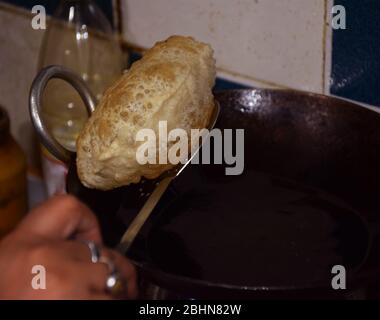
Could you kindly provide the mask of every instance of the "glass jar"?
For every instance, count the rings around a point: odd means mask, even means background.
[[[5,109],[0,107],[0,237],[4,236],[7,233],[14,228],[27,212],[27,191],[26,168],[26,158],[21,148],[20,147],[11,135],[9,117]]]
[[[117,36],[113,33],[112,26],[95,2],[91,0],[61,0],[53,16],[49,21],[40,51],[39,62],[39,68],[51,65],[61,65],[66,67],[80,75],[97,98],[101,97],[105,89],[111,85],[122,73],[127,56],[123,54]],[[85,107],[78,93],[67,83],[58,79],[52,79],[46,87],[42,104],[42,115],[50,131],[57,141],[70,151],[75,151],[77,137],[88,117]],[[49,195],[65,192],[65,176],[67,171],[64,165],[50,154],[46,149],[42,148],[42,167],[46,186]]]

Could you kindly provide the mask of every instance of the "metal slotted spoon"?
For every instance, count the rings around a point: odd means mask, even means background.
[[[29,101],[29,108],[31,120],[41,142],[51,154],[63,162],[69,165],[72,158],[75,157],[75,153],[62,146],[52,135],[42,117],[42,99],[43,93],[49,81],[54,78],[63,80],[67,82],[78,92],[84,103],[90,117],[97,103],[96,99],[82,78],[70,70],[62,66],[54,65],[42,69],[38,74],[34,80],[31,87]],[[126,253],[143,225],[157,204],[172,180],[181,173],[199,151],[200,147],[191,156],[185,164],[181,164],[163,173],[159,178],[155,188],[145,202],[142,208],[132,222],[122,237],[118,248],[120,252]],[[207,130],[211,130],[214,126],[219,116],[220,106],[216,100]]]

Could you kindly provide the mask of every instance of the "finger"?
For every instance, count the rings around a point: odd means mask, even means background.
[[[101,236],[98,222],[95,216],[88,207],[72,196],[66,195],[60,195],[52,198],[33,210],[27,216],[22,222],[18,229],[23,232],[36,234],[45,238],[56,240],[63,239],[67,239],[71,237],[75,237],[80,239],[84,239],[96,242],[101,244]]]
[[[55,250],[59,251],[68,259],[69,257],[77,261],[89,263],[92,263],[92,253],[87,243],[83,241],[71,240],[67,241],[61,241],[56,243],[55,246]]]
[[[127,288],[127,292],[121,296],[115,297],[108,293],[106,284],[107,280],[110,275],[110,271],[108,266],[104,263],[94,263],[78,262],[76,268],[77,272],[76,275],[82,285],[86,287],[88,291],[100,296],[104,295],[108,295],[115,299],[122,297],[126,295],[124,298],[129,298],[131,299],[136,297],[136,289],[134,286],[134,281],[132,280],[126,281],[124,277],[121,279],[126,282]]]
[[[102,250],[102,255],[109,257],[113,262],[115,266],[120,273],[120,275],[127,283],[127,298],[132,299],[136,299],[138,294],[136,269],[130,261],[116,251],[108,249]]]
[[[76,241],[62,241],[59,243],[55,244],[54,249],[66,257],[66,261],[70,263],[70,267],[67,271],[75,278],[77,283],[81,283],[84,287],[94,292],[103,293],[106,291],[106,285],[107,279],[110,275],[110,270],[107,264],[99,262],[94,264],[91,259],[92,257],[91,252],[87,244]],[[109,251],[109,249],[101,248],[101,256],[104,256],[110,259],[115,266],[116,270],[121,273],[119,262],[114,262],[115,258]],[[127,278],[123,271],[121,275],[123,280]]]
[[[67,242],[61,245],[62,251],[67,252],[66,256],[72,258],[73,256],[75,260],[71,260],[70,266],[66,267],[66,272],[71,275],[72,281],[83,290],[101,295],[107,294],[106,287],[106,283],[111,271],[106,263],[92,263],[89,254],[84,252],[86,247],[72,241],[71,243]],[[137,287],[135,270],[132,264],[126,259],[110,249],[103,248],[101,254],[103,257],[107,257],[114,265],[122,280],[126,282],[126,286],[127,290],[125,298],[134,299],[137,297]]]
[[[104,294],[106,290],[106,282],[109,275],[109,270],[106,265],[102,263],[97,263],[87,262],[81,261],[83,262],[78,262],[77,267],[79,277],[82,279],[82,283],[84,283],[89,290],[89,291],[94,292],[98,294]]]
[[[99,292],[105,292],[106,288],[106,281],[110,274],[110,270],[108,265],[101,262],[93,263],[91,259],[92,257],[91,252],[86,243],[82,243],[77,241],[66,241],[55,245],[55,250],[58,250],[66,256],[68,260],[75,264],[75,277],[92,290]],[[120,264],[109,249],[101,248],[101,256],[109,258],[123,279],[128,279]]]

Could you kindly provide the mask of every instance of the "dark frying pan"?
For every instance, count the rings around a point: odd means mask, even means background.
[[[222,109],[217,128],[245,128],[245,174],[241,177],[223,177],[220,173],[223,166],[190,165],[170,186],[139,235],[128,254],[137,266],[142,279],[179,296],[197,298],[339,298],[376,285],[380,277],[379,233],[380,153],[379,114],[340,99],[302,92],[275,90],[235,90],[215,93]],[[105,242],[112,247],[116,245],[127,226],[141,207],[156,181],[148,181],[107,192],[86,189],[77,178],[74,155],[66,154],[66,161],[70,156],[67,189],[91,207],[99,218]],[[35,91],[41,91],[50,77],[58,76],[67,80],[76,87],[90,111],[94,102],[83,83],[66,70],[49,68],[36,78],[31,90],[31,115],[38,133],[43,133],[43,124],[36,115],[39,101]],[[273,185],[278,190],[285,189],[297,198],[292,203],[304,208],[306,212],[280,207],[282,220],[264,218],[268,203],[281,203],[284,192],[273,193]],[[347,271],[347,290],[332,290],[330,267],[332,262],[344,265]],[[320,245],[317,241],[327,232],[333,234],[336,242]],[[61,156],[56,147],[56,141],[41,140],[57,156]],[[180,236],[187,232],[180,224],[185,221],[188,229],[193,230],[195,236]],[[208,272],[198,261],[210,262],[215,272]],[[333,218],[321,221],[318,217],[327,213]],[[295,240],[299,250],[288,250]],[[207,256],[219,262],[218,269]],[[330,256],[331,252],[339,252],[338,258]],[[308,259],[313,261],[308,270]],[[205,221],[200,215],[204,211]],[[230,230],[244,230],[235,233]],[[190,242],[195,248],[188,248]],[[205,251],[200,258],[202,247]],[[270,185],[267,191],[264,187]]]

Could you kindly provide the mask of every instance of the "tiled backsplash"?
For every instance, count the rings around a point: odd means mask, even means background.
[[[237,88],[246,86],[292,88],[337,95],[370,104],[380,106],[380,92],[377,87],[380,76],[380,27],[377,20],[380,15],[380,0],[283,0],[120,0],[124,40],[133,47],[143,50],[173,34],[191,35],[200,40],[211,43],[215,50],[218,68],[217,89]],[[34,148],[27,106],[29,87],[36,72],[37,58],[43,32],[33,30],[30,26],[31,12],[25,8],[48,1],[5,1],[21,4],[24,8],[7,5],[0,0],[0,39],[2,43],[0,51],[0,104],[6,106],[11,113],[12,131],[29,155]],[[334,4],[342,4],[347,10],[347,30],[331,30],[331,9]],[[116,1],[100,2],[110,17],[112,10],[111,3]]]
[[[223,0],[155,0],[128,0],[122,2],[123,23],[125,40],[138,47],[147,48],[152,46],[157,40],[164,39],[173,34],[191,35],[200,40],[210,43],[214,48],[220,76],[253,86],[265,86],[288,87],[317,92],[323,92],[324,85],[325,51],[325,42],[326,36],[325,19],[328,2],[320,0],[241,0],[237,1]]]

